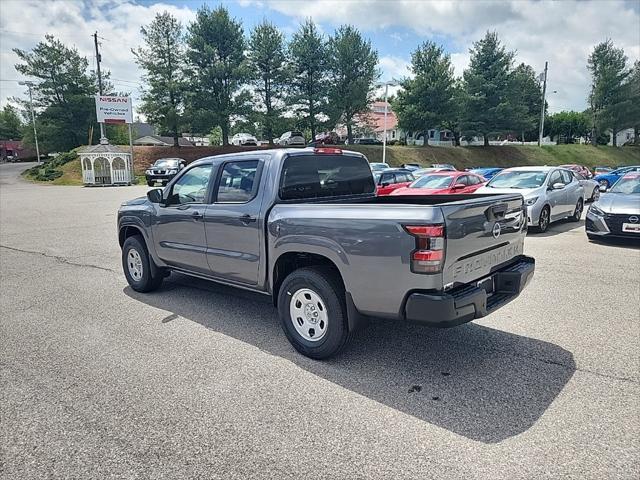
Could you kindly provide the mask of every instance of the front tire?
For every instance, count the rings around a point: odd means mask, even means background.
[[[344,288],[338,274],[333,269],[325,267],[305,267],[294,271],[285,278],[278,295],[278,309],[282,327],[287,338],[298,352],[308,357],[319,360],[328,358],[340,352],[351,338],[347,323],[347,314]]]
[[[548,206],[544,206],[540,214],[537,230],[538,232],[542,233],[546,232],[549,226],[550,222],[550,209]]]
[[[584,205],[583,200],[582,198],[579,198],[577,203],[573,214],[569,219],[572,222],[579,222],[581,219]]]
[[[155,182],[151,181],[147,181],[147,185],[150,187],[153,187],[155,184]]]
[[[132,289],[143,293],[150,292],[159,288],[164,278],[163,272],[154,265],[150,263],[154,261],[151,259],[142,236],[136,235],[127,238],[124,243],[122,250],[122,263],[125,276]]]

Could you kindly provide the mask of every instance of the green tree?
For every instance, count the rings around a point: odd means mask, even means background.
[[[628,107],[624,112],[621,122],[621,128],[634,128],[634,145],[640,145],[640,62],[636,60],[626,81],[623,85],[623,96],[628,102]]]
[[[510,97],[511,69],[515,53],[506,51],[495,32],[487,32],[484,38],[474,43],[470,51],[471,56],[469,68],[465,70],[463,74],[465,98],[464,113],[462,129],[469,134],[483,134],[485,147],[489,144],[489,135],[504,133],[509,131],[517,115],[517,110]]]
[[[227,8],[221,7],[212,10],[204,5],[197,13],[196,20],[189,26],[187,38],[188,50],[187,55],[191,73],[193,79],[190,106],[196,112],[196,116],[205,127],[221,126],[223,145],[228,145],[232,117],[246,113],[247,94],[237,95],[248,73],[244,52],[246,45],[241,24],[230,17]]]
[[[327,53],[326,42],[314,23],[310,19],[301,25],[298,31],[293,36],[288,49],[292,72],[290,85],[291,93],[289,103],[310,130],[312,138],[315,139],[317,128],[320,122],[317,117],[326,112],[328,91],[327,78],[327,67],[326,63]]]
[[[515,132],[522,135],[522,141],[525,141],[526,132],[531,132],[538,128],[542,99],[541,87],[534,70],[531,66],[521,63],[510,73],[509,88],[510,102],[512,106],[512,122],[509,128]]]
[[[424,132],[430,128],[440,127],[447,121],[454,120],[456,110],[454,70],[449,55],[444,53],[443,48],[432,42],[425,42],[416,50],[412,54],[412,59],[410,68],[415,77],[403,81],[403,89],[398,93],[398,97],[394,105],[394,109],[398,117],[399,126],[406,131]],[[428,145],[428,135],[424,135],[425,141],[425,146]]]
[[[452,96],[451,109],[442,123],[441,126],[449,130],[453,133],[454,141],[454,146],[460,146],[462,117],[464,100],[464,93],[461,79],[456,78],[452,89]]]
[[[88,61],[78,53],[77,49],[68,47],[50,35],[46,35],[45,40],[40,42],[30,51],[18,49],[13,50],[22,63],[14,65],[17,71],[27,77],[38,80],[32,88],[34,108],[38,114],[37,122],[40,147],[42,152],[66,151],[86,143],[91,127],[95,122],[95,102],[93,97],[97,92],[97,80],[94,72],[88,72]],[[26,128],[24,140],[28,145],[33,145],[33,134]],[[105,75],[105,92],[110,90],[108,71]],[[28,101],[19,100],[24,109],[28,109]]]
[[[560,144],[562,140],[566,143],[574,143],[576,139],[586,136],[589,132],[590,124],[588,115],[584,112],[568,111],[562,111],[549,116],[545,120],[545,133],[552,137],[556,137]]]
[[[358,30],[351,26],[341,26],[330,39],[328,43],[328,59],[330,76],[329,99],[334,118],[338,118],[347,126],[347,134],[349,143],[353,143],[353,131],[354,121],[357,116],[367,111],[372,98],[372,90],[375,82],[379,76],[377,69],[378,59],[378,53],[372,46],[370,41],[364,39]]]
[[[170,134],[174,140],[174,147],[179,147],[179,139],[184,109],[184,103],[187,86],[185,79],[185,53],[184,38],[180,22],[168,12],[158,14],[149,25],[141,28],[145,46],[132,50],[136,62],[143,70],[143,80],[146,84],[142,97],[141,112],[145,113],[150,123],[158,126],[161,130]]]
[[[287,80],[287,70],[285,62],[285,47],[283,34],[271,23],[265,21],[254,28],[249,39],[247,56],[251,73],[252,83],[264,112],[260,112],[261,122],[263,126],[264,134],[270,145],[273,145],[274,131],[277,117],[281,114],[281,108],[283,100],[284,90]]]
[[[624,122],[624,118],[631,105],[631,99],[626,96],[624,85],[631,72],[626,66],[627,59],[622,48],[617,48],[608,40],[597,45],[588,58],[588,67],[592,77],[592,85],[590,100],[593,116],[593,129],[611,129],[613,136],[613,145],[617,146],[616,137]],[[597,135],[595,130],[592,134],[592,142],[596,141]]]
[[[209,134],[210,145],[214,146],[218,146],[222,145],[222,131],[220,127],[216,126],[211,129],[211,130]]]
[[[22,133],[24,126],[22,121],[15,107],[8,104],[0,111],[0,140],[18,140],[22,138]]]

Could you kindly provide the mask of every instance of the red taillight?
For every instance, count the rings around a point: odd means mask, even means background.
[[[342,150],[338,148],[319,147],[314,149],[314,153],[319,154],[342,154]]]
[[[416,238],[416,249],[411,252],[411,270],[415,273],[436,273],[441,271],[444,259],[444,225],[421,225],[419,226],[405,226],[406,231]]]
[[[433,237],[444,237],[444,227],[441,225],[431,225],[429,226],[405,226],[406,230],[412,235],[416,236]]]

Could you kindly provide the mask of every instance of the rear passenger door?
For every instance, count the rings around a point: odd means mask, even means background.
[[[576,205],[581,195],[583,188],[575,177],[573,173],[567,170],[562,170],[561,172],[565,186],[565,194],[566,192],[565,201],[565,213],[572,214],[575,210]]]
[[[213,201],[206,209],[204,221],[207,245],[206,258],[212,275],[227,281],[256,286],[259,276],[260,258],[264,256],[264,227],[261,212],[264,189],[260,188],[263,166],[263,160],[259,158],[253,159],[231,160],[223,163],[219,166],[214,186]]]

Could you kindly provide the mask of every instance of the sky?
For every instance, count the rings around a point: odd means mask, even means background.
[[[353,24],[370,40],[379,53],[381,80],[398,79],[411,74],[408,68],[412,51],[423,42],[429,40],[440,44],[451,57],[457,75],[461,75],[469,60],[469,48],[489,30],[496,31],[508,49],[516,52],[516,62],[528,63],[538,72],[543,71],[545,61],[549,62],[547,101],[551,112],[586,109],[590,78],[586,65],[589,53],[596,44],[609,39],[625,50],[630,65],[640,58],[640,0],[549,1],[541,0],[436,0],[265,0],[189,1],[167,0],[0,0],[0,105],[6,104],[12,96],[26,97],[25,89],[16,82],[24,79],[14,68],[17,58],[12,48],[31,49],[48,33],[77,48],[89,61],[90,68],[95,68],[92,34],[97,31],[101,42],[102,68],[110,71],[116,90],[132,93],[135,104],[140,95],[141,75],[130,49],[143,43],[139,28],[151,21],[156,13],[168,11],[178,18],[185,26],[194,19],[196,10],[204,4],[214,7],[223,4],[234,17],[242,21],[246,33],[265,19],[275,24],[289,38],[305,18],[313,18],[325,35],[331,35],[340,24]]]

